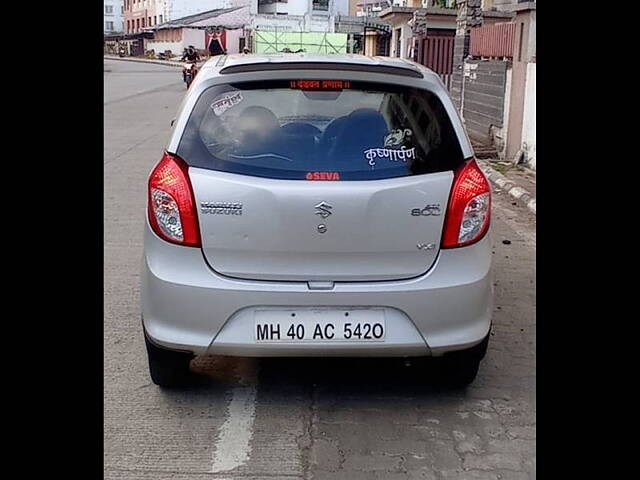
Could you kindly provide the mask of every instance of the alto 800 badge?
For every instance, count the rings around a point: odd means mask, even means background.
[[[411,210],[411,216],[437,216],[441,215],[441,208],[440,204],[427,204],[424,208],[420,209],[421,208],[416,208]]]

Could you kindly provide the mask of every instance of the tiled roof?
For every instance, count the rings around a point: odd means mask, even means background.
[[[250,7],[246,6],[241,6],[207,11],[177,19],[155,26],[150,30],[159,30],[177,28],[195,28],[220,27],[232,29],[239,28],[249,23],[250,16],[249,13]]]

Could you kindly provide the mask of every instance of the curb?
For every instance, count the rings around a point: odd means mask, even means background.
[[[104,55],[103,58],[105,59],[123,61],[145,63],[159,64],[161,65],[177,67],[182,67],[183,63],[179,62],[148,59],[139,58],[133,57],[120,57],[116,56]]]
[[[487,162],[481,160],[477,160],[479,165],[491,183],[504,191],[517,200],[532,213],[536,216],[536,198],[532,194],[489,166]]]

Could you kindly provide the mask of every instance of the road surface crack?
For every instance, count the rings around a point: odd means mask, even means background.
[[[317,409],[317,391],[316,384],[312,383],[310,389],[310,401],[308,410],[304,417],[303,423],[304,427],[303,432],[296,440],[301,450],[301,461],[304,480],[310,480],[314,477],[311,471],[311,460],[312,450],[314,443],[314,437],[317,433],[318,414]]]

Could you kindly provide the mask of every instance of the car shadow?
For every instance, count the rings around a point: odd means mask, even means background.
[[[190,383],[174,390],[214,394],[240,385],[255,384],[263,393],[313,388],[328,392],[338,392],[342,395],[360,395],[383,396],[387,395],[413,397],[417,395],[446,394],[464,394],[465,389],[448,386],[440,374],[438,358],[414,358],[407,360],[400,358],[258,358],[207,356],[199,356],[192,362]]]

